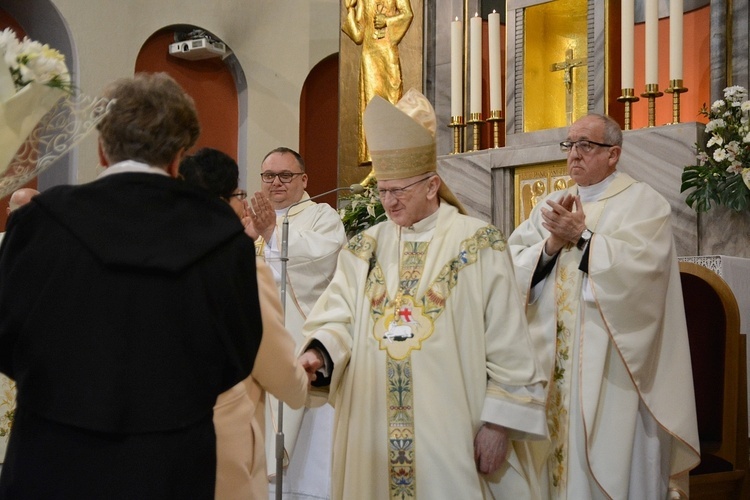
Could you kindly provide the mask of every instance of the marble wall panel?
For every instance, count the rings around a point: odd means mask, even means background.
[[[628,131],[624,132],[623,152],[618,168],[639,180],[647,183],[665,197],[672,207],[672,224],[679,255],[697,255],[699,244],[697,236],[697,214],[685,203],[686,193],[680,193],[681,177],[684,167],[695,162],[695,143],[704,126],[694,122]]]

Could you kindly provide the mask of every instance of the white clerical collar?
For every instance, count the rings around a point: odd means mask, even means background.
[[[132,160],[126,160],[114,164],[106,168],[97,178],[103,178],[103,177],[115,174],[131,172],[146,173],[150,173],[167,176],[170,176],[164,169],[150,166],[150,165]]]
[[[614,180],[619,173],[615,171],[599,183],[589,186],[578,186],[578,191],[583,203],[597,201],[607,188]]]
[[[401,230],[403,239],[407,241],[422,241],[431,239],[437,224],[439,209],[432,214],[408,227],[403,227]]]

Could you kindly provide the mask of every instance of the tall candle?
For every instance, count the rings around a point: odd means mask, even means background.
[[[683,0],[670,0],[670,15],[669,19],[670,33],[670,80],[679,80],[683,79]]]
[[[488,17],[489,66],[490,104],[490,111],[502,110],[502,97],[501,90],[502,74],[501,67],[500,24],[500,14],[494,11]]]
[[[457,17],[451,24],[451,117],[463,116],[463,84],[462,80],[463,66],[463,23]]]
[[[622,0],[621,5],[621,88],[625,88],[634,89],[634,0]]]
[[[476,14],[470,21],[470,87],[471,91],[470,96],[470,113],[481,113],[482,109],[482,46],[482,19]]]
[[[645,0],[645,81],[646,85],[653,84],[658,84],[658,5],[657,0]]]

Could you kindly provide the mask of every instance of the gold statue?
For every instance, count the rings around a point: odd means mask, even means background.
[[[362,117],[366,106],[374,95],[378,95],[394,104],[400,100],[403,91],[401,70],[398,46],[408,30],[413,18],[413,11],[409,0],[344,0],[347,11],[346,18],[341,29],[356,44],[362,46],[359,77],[358,136],[358,161],[361,166],[371,164],[371,160],[365,139],[362,122]]]

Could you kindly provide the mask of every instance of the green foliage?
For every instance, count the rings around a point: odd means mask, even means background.
[[[362,231],[380,222],[386,220],[386,214],[378,196],[377,186],[374,178],[365,188],[364,192],[360,194],[355,194],[343,198],[344,202],[344,207],[338,210],[347,235],[350,238]]]

